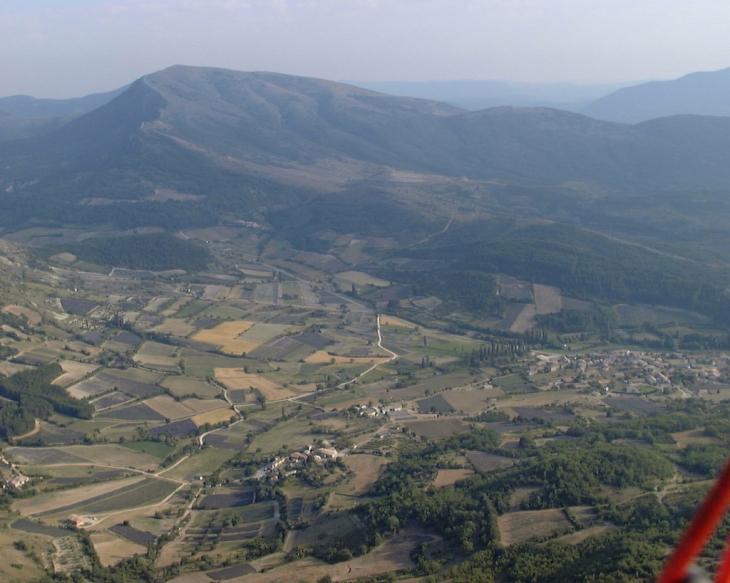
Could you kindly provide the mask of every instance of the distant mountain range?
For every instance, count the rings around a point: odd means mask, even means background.
[[[0,115],[14,115],[31,118],[47,118],[59,116],[78,116],[89,112],[107,103],[125,91],[129,86],[125,86],[109,92],[88,95],[83,97],[66,99],[39,99],[25,95],[18,95],[0,98]]]
[[[67,99],[39,99],[25,95],[18,95],[0,98],[0,141],[31,137],[54,130],[74,118],[89,112],[107,103],[125,91],[129,86],[125,86],[110,92],[89,95],[84,97]]]
[[[730,116],[730,67],[719,71],[691,73],[675,80],[650,82],[630,87],[623,88],[598,99],[579,111],[593,118],[626,123],[635,123],[666,116],[686,114],[713,116]]]
[[[396,96],[405,96],[442,101],[470,111],[474,111],[499,106],[546,107],[574,111],[578,111],[597,99],[623,87],[636,83],[594,84],[556,83],[529,83],[495,80],[454,80],[448,81],[403,82],[366,82],[350,81],[346,83],[370,90]]]
[[[581,113],[599,120],[633,124],[662,117],[687,114],[713,116],[730,116],[730,68],[712,72],[695,72],[674,80],[637,83],[583,85],[568,83],[539,84],[504,81],[472,81],[386,82],[352,82],[358,86],[388,94],[438,100],[452,104],[467,110],[476,110],[500,106],[546,107]]]

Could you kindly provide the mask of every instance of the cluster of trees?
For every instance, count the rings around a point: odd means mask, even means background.
[[[174,269],[182,269],[191,272],[204,270],[212,258],[207,249],[190,241],[186,241],[165,233],[154,234],[90,239],[77,242],[40,248],[36,253],[47,258],[54,254],[64,251],[74,254],[80,259],[94,264],[156,271]]]
[[[479,348],[472,351],[469,357],[469,366],[477,367],[483,365],[490,365],[503,364],[507,362],[512,362],[525,354],[528,349],[526,345],[520,340],[497,342],[493,341],[488,345],[483,345]]]
[[[588,449],[571,450],[562,455],[555,455],[539,459],[520,472],[519,480],[524,484],[539,486],[540,490],[532,495],[522,506],[527,509],[537,509],[552,508],[572,505],[593,504],[601,501],[600,489],[602,485],[620,488],[631,486],[646,486],[658,480],[670,478],[674,472],[672,464],[662,453],[654,449],[632,448],[609,445],[601,445]]]
[[[558,540],[545,543],[522,543],[511,546],[507,549],[487,550],[476,553],[459,565],[435,578],[436,581],[449,581],[454,583],[493,582],[501,579],[516,583],[557,583],[561,582],[586,583],[597,581],[619,581],[623,583],[644,583],[655,578],[666,556],[666,545],[648,539],[637,533],[616,532],[607,535],[591,537],[575,546]]]
[[[536,316],[540,326],[561,333],[596,332],[608,337],[618,325],[618,319],[616,313],[611,309],[600,308],[593,310],[563,309],[557,313]]]
[[[437,270],[425,272],[418,280],[413,289],[414,295],[434,295],[447,302],[453,302],[467,310],[494,315],[501,315],[508,301],[498,294],[499,289],[496,279],[491,275],[477,270],[437,269]]]
[[[650,339],[646,338],[639,340],[633,337],[633,331],[631,331],[630,341],[650,348],[662,350],[688,350],[697,351],[720,350],[726,350],[730,348],[730,334],[702,334],[695,332],[682,334],[677,330],[672,333],[668,333],[658,326],[645,322],[638,329],[658,337],[657,339]],[[666,326],[675,326],[675,323],[671,323]]]
[[[514,221],[490,221],[459,229],[460,233],[448,233],[432,242],[429,249],[407,251],[410,257],[444,260],[455,270],[510,274],[536,282],[560,287],[563,292],[574,297],[671,306],[699,311],[726,323],[730,318],[730,297],[724,292],[730,275],[707,264],[687,262],[608,238],[599,234],[568,225],[521,225]]]
[[[27,433],[34,429],[35,423],[35,415],[27,409],[12,402],[0,401],[0,435],[3,439],[8,440]]]
[[[490,429],[475,427],[471,432],[425,443],[402,441],[397,460],[391,463],[371,492],[378,499],[357,507],[355,511],[372,534],[367,546],[378,543],[407,524],[416,523],[443,536],[445,547],[431,552],[425,544],[412,555],[422,572],[437,581],[467,582],[508,580],[523,583],[551,583],[561,581],[578,581],[584,583],[597,580],[633,582],[648,581],[656,574],[666,555],[666,546],[673,543],[695,506],[679,500],[677,509],[659,512],[643,498],[622,507],[611,505],[602,494],[607,487],[624,488],[630,486],[649,487],[673,475],[673,466],[661,451],[651,448],[635,448],[614,445],[587,433],[578,439],[519,450],[500,450],[500,435]],[[556,541],[517,544],[505,549],[501,546],[497,518],[508,510],[512,493],[520,487],[537,487],[537,492],[522,505],[526,509],[564,508],[570,505],[596,504],[603,518],[621,526],[618,531],[589,538],[578,546]],[[520,464],[485,474],[478,474],[451,486],[428,489],[446,454],[466,450],[486,451],[521,458]],[[670,414],[656,420],[665,432]],[[654,496],[648,496],[660,507]]]
[[[18,354],[17,349],[9,346],[0,345],[0,360],[5,360],[10,358]]]
[[[426,217],[395,200],[389,194],[372,187],[353,186],[343,192],[320,195],[288,208],[270,212],[267,217],[282,237],[288,239],[295,248],[312,252],[327,253],[331,247],[334,239],[316,235],[325,230],[331,230],[341,233],[355,233],[361,236],[386,237],[393,237],[403,242],[416,240],[436,231],[443,225]]]
[[[7,325],[27,334],[34,334],[32,328],[24,317],[4,312],[0,312],[0,325]]]
[[[688,400],[669,402],[666,412],[658,412],[646,417],[631,419],[619,419],[610,424],[600,423],[588,423],[584,420],[578,419],[572,423],[568,431],[569,435],[580,438],[579,443],[593,444],[611,442],[617,440],[643,440],[651,444],[674,444],[675,440],[670,434],[704,428],[707,436],[718,438],[725,446],[730,445],[730,424],[727,419],[730,414],[730,403],[725,402],[718,404],[709,403],[699,400]]]
[[[728,452],[726,445],[716,444],[691,444],[682,450],[682,463],[686,468],[695,473],[710,476],[717,476],[727,462]]]
[[[29,370],[19,372],[7,378],[0,379],[0,396],[7,398],[18,403],[21,408],[30,415],[44,419],[49,417],[54,411],[64,415],[85,419],[90,419],[94,411],[93,406],[86,401],[74,399],[61,387],[50,383],[64,372],[59,364],[54,363]]]

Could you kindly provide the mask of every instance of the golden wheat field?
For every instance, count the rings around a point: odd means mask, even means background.
[[[223,409],[218,409],[206,412],[192,417],[192,421],[199,427],[207,423],[209,423],[213,425],[227,421],[236,416],[235,412],[228,408]]]
[[[305,363],[310,363],[317,364],[334,362],[340,364],[373,364],[379,362],[387,362],[388,358],[376,357],[358,357],[336,356],[331,355],[321,349],[305,359]]]
[[[413,323],[391,316],[385,316],[381,315],[380,320],[381,326],[390,326],[408,328],[414,329],[418,326]]]
[[[252,389],[258,390],[266,400],[271,401],[288,398],[296,395],[297,393],[280,385],[272,380],[266,378],[262,375],[245,373],[242,369],[219,368],[215,370],[215,376],[216,380],[231,390]]]
[[[237,340],[238,337],[249,329],[254,326],[255,322],[245,321],[235,321],[233,322],[224,322],[209,330],[202,330],[192,337],[194,340],[221,347],[221,351],[233,355],[241,355],[251,351],[260,346],[252,342]]]

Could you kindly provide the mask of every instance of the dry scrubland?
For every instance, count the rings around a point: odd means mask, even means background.
[[[352,480],[348,481],[341,493],[358,496],[366,494],[376,482],[381,473],[383,466],[388,462],[381,456],[376,456],[365,454],[360,454],[356,455],[351,455],[345,458],[345,462],[350,469],[357,475]]]
[[[561,311],[562,307],[562,297],[559,289],[555,287],[544,285],[534,284],[533,289],[536,311],[538,315],[557,313]]]
[[[337,274],[337,278],[344,281],[360,286],[372,285],[378,287],[386,287],[390,286],[390,282],[358,271],[346,271]]]
[[[65,387],[72,384],[89,375],[99,368],[99,365],[86,363],[70,360],[61,360],[59,363],[64,371],[65,372],[53,381],[53,384]]]
[[[314,581],[329,574],[336,582],[375,576],[384,573],[415,567],[409,555],[417,545],[437,538],[414,529],[406,529],[366,555],[333,565],[329,565],[315,559],[305,559],[274,568],[267,572],[248,575],[242,581],[254,583],[281,583],[293,581]],[[251,562],[254,567],[266,565],[265,560]],[[184,583],[185,579],[179,578],[170,583]]]
[[[380,318],[380,322],[381,326],[390,326],[410,329],[414,329],[418,327],[417,324],[412,323],[402,319],[393,316],[381,315]]]
[[[28,320],[29,323],[33,325],[39,325],[42,321],[41,315],[37,312],[28,308],[16,305],[10,305],[2,308],[2,312],[24,317]]]
[[[572,527],[561,508],[548,510],[513,512],[500,516],[498,520],[502,544],[506,546],[525,541],[534,537],[548,535],[560,529]]]
[[[143,555],[147,552],[147,548],[123,538],[119,537],[107,532],[93,532],[90,536],[95,550],[102,565],[105,566],[115,565],[124,559],[130,558],[136,554]]]
[[[0,580],[9,583],[15,582],[22,583],[36,581],[42,577],[46,571],[25,552],[16,548],[14,543],[21,541],[39,557],[52,551],[53,547],[50,537],[42,536],[34,536],[27,533],[12,529],[2,529],[0,533],[0,549],[2,549],[2,561],[0,561]]]
[[[440,469],[433,483],[434,487],[439,488],[437,487],[449,486],[474,474],[473,470],[465,469]]]

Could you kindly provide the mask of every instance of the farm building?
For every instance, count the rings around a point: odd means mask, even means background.
[[[29,480],[28,476],[20,475],[13,478],[7,482],[9,486],[17,489],[21,489]]]
[[[78,527],[82,527],[85,523],[85,521],[83,517],[74,514],[70,516],[66,519],[66,523],[73,526]]]

